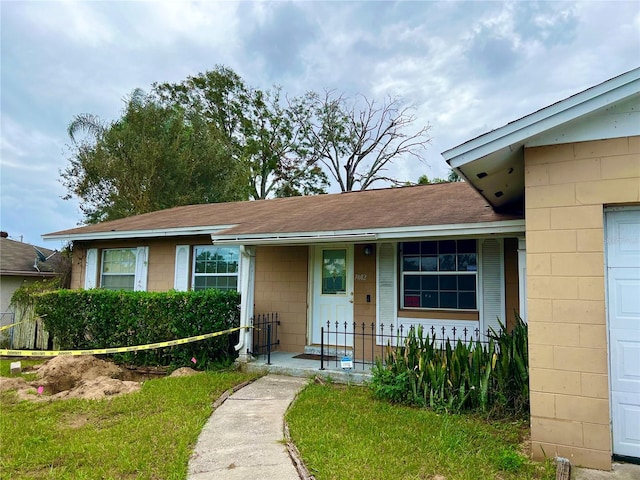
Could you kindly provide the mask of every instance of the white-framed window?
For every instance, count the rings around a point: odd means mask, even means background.
[[[137,248],[121,248],[119,249],[106,249],[102,251],[101,272],[101,278],[100,287],[113,290],[125,290],[132,291],[135,289],[136,259]]]
[[[417,309],[478,310],[478,248],[476,239],[444,240],[405,242],[400,245],[401,289],[401,308]]]
[[[193,267],[192,290],[200,290],[212,288],[222,290],[238,290],[238,277],[240,258],[239,247],[229,246],[222,247],[220,246],[206,245],[208,246],[197,246],[193,247]]]

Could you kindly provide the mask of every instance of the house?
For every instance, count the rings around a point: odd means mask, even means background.
[[[407,324],[426,323],[440,327],[485,331],[491,325],[498,329],[497,319],[507,319],[506,312],[518,309],[518,237],[524,233],[523,212],[497,213],[465,182],[336,194],[180,207],[50,234],[44,238],[73,240],[72,288],[120,288],[157,291],[211,288],[238,289],[242,294],[242,321],[244,325],[255,312],[279,312],[281,323],[279,330],[280,350],[298,352],[320,343],[321,326],[326,323]],[[244,357],[250,354],[250,332],[239,348]]]
[[[52,257],[57,253],[49,249],[9,239],[7,232],[0,232],[0,326],[5,326],[16,322],[14,309],[11,305],[11,299],[15,291],[26,283],[56,277],[54,270],[56,262]],[[0,341],[7,341],[6,331],[0,333]]]
[[[638,296],[639,274],[637,241],[640,198],[640,72],[638,68],[443,153],[445,159],[467,182],[395,188],[328,195],[188,206],[47,234],[44,239],[73,241],[72,287],[163,291],[210,288],[235,289],[241,291],[241,324],[248,325],[255,312],[279,312],[279,350],[301,352],[319,345],[322,325],[339,323],[348,335],[353,325],[434,325],[451,337],[463,331],[485,332],[501,320],[509,325],[515,311],[530,322],[532,452],[536,457],[562,455],[581,465],[609,469],[612,455],[640,458],[638,366]],[[244,333],[236,347],[245,360],[251,359],[252,332]],[[354,358],[367,353],[352,344]]]
[[[612,455],[640,459],[640,69],[635,69],[442,153],[449,164],[473,185],[496,210],[524,200],[526,251],[526,284],[520,287],[526,292],[526,314],[529,330],[532,453],[537,458],[560,455],[579,465],[604,469],[610,469]]]

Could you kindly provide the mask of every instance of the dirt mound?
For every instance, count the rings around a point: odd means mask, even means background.
[[[137,382],[120,380],[106,377],[99,377],[89,380],[83,380],[79,385],[72,389],[59,392],[51,397],[51,399],[83,398],[84,399],[97,399],[136,392],[141,389],[141,384]]]
[[[34,368],[37,373],[38,380],[32,381],[25,381],[23,377],[6,378],[0,377],[0,391],[15,390],[19,399],[35,401],[67,399],[71,398],[94,399],[101,399],[134,392],[141,388],[141,384],[137,381],[122,380],[122,378],[130,377],[131,373],[111,362],[105,361],[92,356],[57,356]]]
[[[45,388],[52,393],[57,393],[63,391],[70,390],[74,388],[84,381],[93,380],[99,377],[115,378],[122,374],[123,370],[113,363],[101,360],[93,356],[57,356],[48,361],[40,366],[37,370],[38,377],[46,384]]]

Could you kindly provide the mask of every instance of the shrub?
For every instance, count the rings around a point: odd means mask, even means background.
[[[91,290],[59,290],[38,295],[35,302],[36,313],[43,317],[47,329],[55,338],[61,349],[93,349],[131,346],[172,340],[224,330],[239,326],[239,293],[210,290],[194,292],[130,292],[95,289]],[[196,358],[196,366],[206,368],[212,364],[227,361],[234,357],[233,345],[238,337],[236,333],[182,345],[144,351],[113,354],[116,360],[137,365],[167,365],[176,366],[193,365],[191,359]]]
[[[478,341],[466,343],[459,340],[453,344],[448,340],[439,343],[434,335],[429,339],[424,336],[423,327],[411,328],[405,340],[394,347],[387,346],[384,362],[378,359],[372,371],[373,377],[370,386],[375,396],[395,402],[454,412],[466,410],[478,410],[483,412],[527,414],[529,403],[528,376],[527,325],[516,314],[516,325],[510,333],[502,326],[500,333],[492,332],[486,345]]]

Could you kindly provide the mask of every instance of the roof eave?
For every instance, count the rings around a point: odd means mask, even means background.
[[[356,243],[382,241],[396,241],[406,239],[440,237],[521,234],[525,232],[525,223],[523,219],[461,224],[383,228],[374,230],[356,230],[305,232],[246,234],[217,234],[211,235],[213,244],[246,245],[310,245],[324,243]]]
[[[136,238],[151,238],[166,237],[207,235],[226,230],[236,225],[218,225],[216,226],[188,227],[167,228],[163,229],[131,230],[115,230],[103,232],[46,234],[42,236],[43,240],[50,241],[58,240],[65,241],[109,240]]]
[[[496,130],[489,132],[442,153],[448,164],[463,177],[496,209],[500,209],[509,204],[521,201],[524,196],[524,149],[535,139],[541,139],[543,135],[564,125],[573,124],[578,121],[606,108],[614,103],[637,97],[640,90],[640,67],[623,74],[508,124]],[[619,129],[618,135],[626,135],[625,129]],[[600,138],[584,138],[580,140],[594,140]]]
[[[571,121],[638,93],[640,89],[640,68],[637,68],[533,113],[446,151],[441,153],[451,167],[456,168],[505,148],[515,151],[524,145],[528,139],[548,130]]]
[[[7,276],[33,277],[51,277],[60,276],[60,273],[55,272],[51,272],[41,271],[42,272],[34,271],[7,270],[2,270],[4,271],[0,271],[0,277]]]

